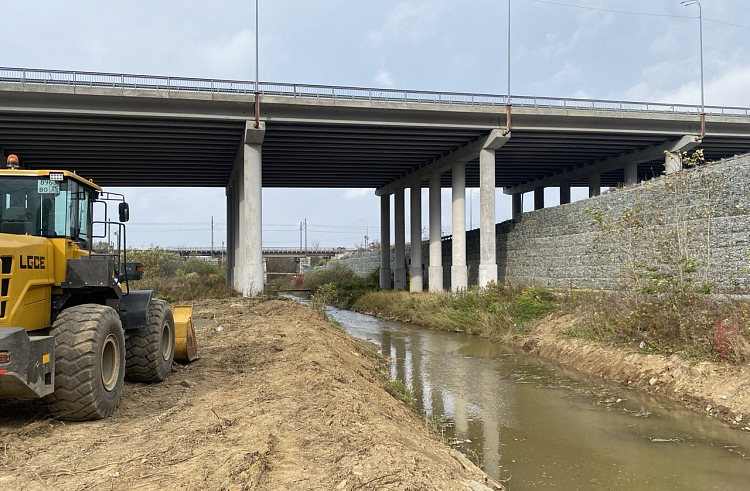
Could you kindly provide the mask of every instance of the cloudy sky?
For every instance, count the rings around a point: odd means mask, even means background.
[[[260,0],[260,79],[268,81],[467,92],[502,93],[506,92],[507,34],[507,0],[422,1],[350,0]],[[4,22],[0,56],[3,66],[253,80],[255,61],[255,1],[95,0],[1,1]],[[700,74],[697,6],[683,7],[678,0],[512,0],[512,94],[689,103],[699,103]],[[264,246],[298,246],[300,221],[307,218],[309,243],[349,247],[362,242],[367,228],[371,237],[379,237],[379,203],[372,190],[311,190],[264,189]],[[226,228],[224,189],[124,189],[132,208],[128,242],[134,245],[205,245],[210,243],[210,218],[214,217],[217,246],[221,244]],[[703,0],[706,104],[750,107],[750,3],[746,0]],[[449,191],[444,189],[443,232],[450,233]],[[498,221],[509,216],[511,203],[499,192]],[[478,194],[468,193],[474,210],[466,210],[477,227]],[[556,203],[557,193],[550,189],[547,203]]]

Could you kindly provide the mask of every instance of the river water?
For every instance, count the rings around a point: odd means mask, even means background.
[[[351,335],[374,342],[392,360],[391,375],[406,383],[413,391],[417,408],[428,417],[445,424],[445,436],[450,440],[493,478],[504,481],[510,491],[546,489],[565,490],[750,490],[750,433],[731,429],[724,423],[681,408],[671,402],[586,376],[578,372],[477,337],[431,330],[330,307],[327,312]]]

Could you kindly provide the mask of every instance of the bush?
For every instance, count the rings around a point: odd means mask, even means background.
[[[303,288],[311,290],[313,296],[318,303],[324,303],[333,305],[343,308],[349,308],[362,296],[379,288],[379,272],[376,271],[366,278],[359,277],[349,268],[336,262],[330,268],[315,268],[304,275],[302,283]]]
[[[142,280],[130,282],[130,288],[137,290],[155,290],[158,297],[171,302],[187,302],[207,298],[224,298],[238,296],[238,292],[226,284],[226,276],[224,268],[210,261],[198,258],[184,258],[175,253],[158,248],[129,251],[127,255],[128,262],[141,262],[144,266],[144,274]]]

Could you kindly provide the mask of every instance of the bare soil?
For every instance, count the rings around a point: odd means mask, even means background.
[[[167,382],[151,385],[127,383],[120,405],[110,419],[84,423],[67,423],[51,419],[40,401],[0,401],[0,488],[38,490],[200,489],[217,490],[352,490],[381,489],[408,490],[475,490],[500,489],[463,455],[436,440],[422,417],[386,392],[378,375],[383,360],[310,308],[285,300],[230,299],[205,301],[195,305],[195,321],[201,359],[188,365],[175,365]]]
[[[750,365],[734,365],[709,362],[692,362],[677,355],[669,356],[643,353],[623,348],[608,346],[597,342],[566,337],[563,333],[566,327],[575,326],[578,320],[574,314],[556,318],[552,316],[535,324],[529,333],[515,340],[518,345],[532,354],[551,359],[584,372],[678,401],[692,408],[727,421],[735,428],[750,432]]]

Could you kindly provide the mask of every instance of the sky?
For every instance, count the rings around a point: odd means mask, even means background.
[[[507,0],[424,1],[350,0],[260,0],[259,57],[261,81],[506,94],[507,88]],[[700,63],[698,6],[681,6],[679,0],[511,0],[511,88],[512,94],[698,104],[700,100]],[[0,56],[2,66],[227,79],[253,80],[255,76],[255,1],[131,0],[0,0],[4,25]],[[368,237],[379,238],[379,200],[372,189],[331,190],[263,189],[263,242],[266,247],[299,246],[299,222],[307,220],[309,245],[354,247]],[[211,244],[211,222],[214,218],[214,243],[219,248],[226,237],[226,202],[223,188],[120,188],[132,207],[127,239],[131,246],[206,246]],[[706,104],[750,107],[750,2],[746,0],[703,0],[705,88]],[[467,190],[467,225],[478,226],[478,191]],[[443,233],[450,233],[450,189],[443,190]],[[497,220],[510,217],[510,200],[498,190]],[[550,206],[558,202],[557,189],[547,189],[546,201]],[[585,190],[574,190],[573,199],[585,197]],[[529,210],[533,200],[526,196],[524,207]],[[426,222],[426,193],[422,204]]]

